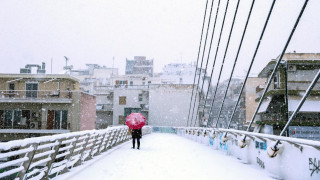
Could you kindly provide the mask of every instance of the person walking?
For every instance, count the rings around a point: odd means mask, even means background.
[[[139,151],[140,147],[140,138],[142,138],[142,135],[141,128],[139,129],[133,129],[132,132],[132,144],[133,144],[132,148],[135,149],[135,140],[137,140],[137,148]]]

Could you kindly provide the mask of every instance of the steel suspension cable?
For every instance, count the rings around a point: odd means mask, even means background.
[[[194,76],[192,93],[190,101],[189,110],[187,124],[187,128],[188,126],[190,113],[192,101],[193,97],[194,89],[195,82],[197,70],[199,58],[201,48],[202,40],[203,32],[205,24],[206,15],[208,2],[210,0],[207,0],[206,3],[205,7],[205,11],[203,19],[201,34],[199,46],[197,60],[196,64],[196,68]]]
[[[215,57],[215,61],[219,50],[219,48],[220,43],[222,32],[224,27],[225,19],[227,14],[229,2],[229,0],[227,2],[227,3],[225,11],[222,25],[221,29],[218,43],[216,52]],[[211,113],[215,97],[217,89],[217,87],[214,92],[214,96],[212,102],[209,113],[209,121],[211,118]],[[217,82],[219,82],[220,76],[219,77],[219,78]],[[220,74],[222,70],[223,69],[221,69]]]
[[[191,118],[190,127],[192,124],[193,118],[195,106],[198,93],[199,88],[199,84],[202,72],[202,68],[203,64],[204,56],[205,53],[207,40],[210,26],[212,13],[213,3],[214,5],[214,0],[212,0],[210,11],[208,22],[208,24],[205,38],[203,52],[201,60],[200,71],[198,79],[196,91],[195,98],[194,102],[193,109],[191,116]],[[199,98],[200,100],[200,96],[199,94]],[[205,71],[204,75],[206,73]]]
[[[212,44],[214,36],[216,23],[217,21],[217,15],[219,8],[220,4],[220,0],[219,0],[216,13],[214,24],[211,37],[208,53],[206,63],[205,72],[204,77],[202,81],[202,86],[200,92],[200,94],[203,90],[204,83],[205,81],[205,77],[207,73],[206,73],[207,71],[209,59],[211,51]],[[199,111],[199,110],[201,99],[199,95],[198,107],[196,112],[200,112]],[[194,123],[194,127],[195,126],[198,118],[198,113],[196,115],[196,119]],[[204,53],[203,56],[204,58]]]
[[[300,101],[298,105],[293,113],[290,117],[284,128],[282,130],[280,134],[279,135],[279,136],[283,136],[293,119],[297,116],[297,114],[300,110],[304,103],[307,97],[308,97],[311,92],[311,91],[314,87],[320,78],[320,69],[317,74],[315,76],[313,80],[306,91],[304,95]],[[276,147],[280,142],[280,140],[277,140],[274,146],[275,147],[274,150],[278,149]]]
[[[223,64],[225,60],[229,45],[233,30],[234,24],[236,19],[239,6],[240,2],[240,0],[238,0],[235,11],[232,23],[230,30],[230,33],[229,34],[227,43],[223,59],[221,69],[220,73],[221,72],[223,68]],[[203,81],[202,88],[200,92],[202,92],[204,82],[204,78]],[[199,105],[200,103],[200,98],[199,100]],[[196,119],[197,121],[198,116],[195,117],[197,117]],[[199,111],[199,107],[198,105],[198,109]],[[199,121],[200,123],[200,118]]]
[[[258,105],[253,116],[249,125],[247,129],[247,131],[249,131],[256,116],[257,112],[259,109],[265,97],[265,95],[268,89],[269,88],[273,78],[284,55],[295,31],[298,25],[306,7],[306,4],[307,6],[309,0],[306,0],[303,6],[295,23],[293,28],[292,29],[289,37],[281,54],[278,61],[277,62],[271,74],[266,87],[262,95]],[[244,142],[246,138],[246,135],[243,140]]]
[[[236,109],[240,101],[241,97],[242,94],[246,83],[251,70],[253,64],[255,60],[255,58],[260,46],[260,44],[262,40],[267,26],[271,15],[274,8],[274,7],[276,0],[273,0],[272,4],[269,10],[268,16],[267,17],[262,31],[256,47],[253,57],[250,64],[244,81],[240,91],[239,96],[235,105],[233,109],[233,111],[228,124],[227,129],[229,129],[231,125],[232,120],[236,111]]]
[[[227,86],[225,91],[223,100],[218,114],[218,118],[216,123],[216,127],[219,121],[220,117],[224,104],[227,94],[232,78],[235,68],[238,58],[242,45],[243,41],[247,31],[247,27],[249,23],[251,16],[255,1],[256,0],[253,0],[250,8],[248,16],[246,22],[243,32],[238,49],[234,62],[231,73],[230,74],[230,78],[229,78]]]
[[[217,19],[219,11],[220,4],[220,0],[218,2],[218,4],[216,12],[215,21],[213,29],[213,34],[212,32],[211,40],[210,44],[209,51],[207,58],[209,59],[211,51],[212,44],[215,30]],[[208,85],[208,87],[205,100],[204,104],[204,108],[203,109],[202,114],[204,114],[204,112],[208,96],[209,90],[210,92],[210,87],[213,74],[213,71],[215,66],[216,58],[213,63],[213,64],[210,77]]]
[[[224,18],[223,16],[223,21],[222,23],[220,32],[217,46],[215,55],[214,62],[211,74],[210,83],[209,81],[209,86],[210,86],[212,78],[213,73],[216,60],[219,49],[219,47],[221,39],[222,33],[224,26],[226,14],[227,13],[229,0],[227,2],[227,4],[225,9]],[[204,106],[205,108],[206,103]],[[219,2],[220,4],[220,1]],[[203,110],[204,112],[204,109]]]

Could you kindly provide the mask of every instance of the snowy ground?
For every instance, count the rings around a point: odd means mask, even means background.
[[[209,179],[220,180],[236,180],[234,179],[256,180],[273,179],[260,169],[242,163],[233,157],[227,156],[218,151],[214,150],[208,146],[203,145],[176,135],[170,134],[160,134],[155,133],[144,136],[141,140],[141,150],[131,149],[131,141],[118,146],[111,150],[82,165],[63,175],[59,176],[54,179],[91,180],[97,179],[116,180],[142,180],[146,179],[155,180],[159,179],[164,180],[190,180],[204,180]]]

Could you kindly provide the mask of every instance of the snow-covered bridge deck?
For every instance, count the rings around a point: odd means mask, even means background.
[[[147,126],[142,129],[143,136],[141,150],[131,149],[130,135],[126,126],[119,126],[105,129],[76,132],[50,136],[39,137],[0,143],[0,178],[15,179],[66,179],[143,179],[270,179],[274,178],[281,179],[319,179],[320,175],[320,142],[265,134],[226,129],[221,129],[190,127],[153,127]],[[165,132],[160,135],[154,132]],[[274,142],[280,141],[277,147]]]
[[[54,179],[72,179],[76,180],[99,179],[128,179],[132,180],[155,179],[207,179],[244,179],[248,180],[253,179],[274,179],[264,171],[254,166],[243,163],[234,157],[225,155],[223,152],[214,150],[211,146],[204,145],[173,134],[166,134],[152,133],[141,138],[141,150],[131,149],[132,143],[129,141],[115,147],[107,152],[100,155],[82,165],[72,169],[71,172],[58,176]]]

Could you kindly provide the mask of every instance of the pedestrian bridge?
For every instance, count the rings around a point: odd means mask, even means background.
[[[220,129],[198,128],[143,127],[143,137],[141,141],[141,150],[131,149],[131,142],[127,127],[122,126],[105,129],[63,134],[54,136],[36,138],[0,143],[0,160],[0,179],[91,179],[194,179],[320,179],[319,163],[320,155],[320,142],[262,134],[234,130]],[[269,151],[268,147],[273,147],[273,143],[278,140],[282,141],[276,151]],[[243,142],[243,136],[248,137]]]

